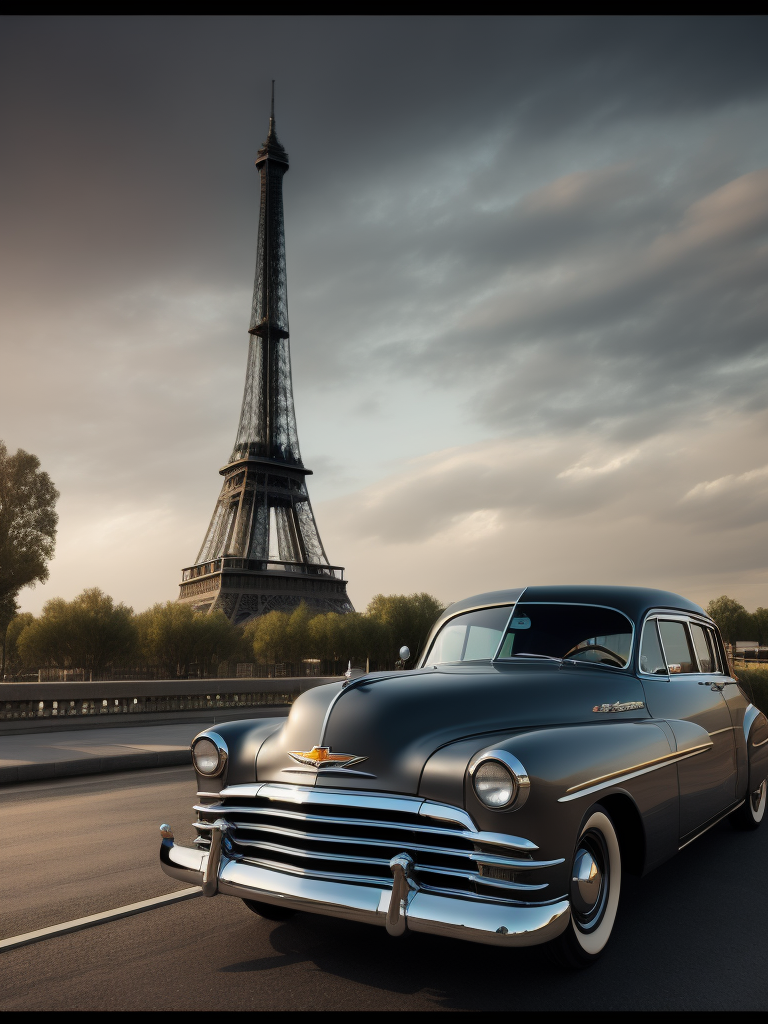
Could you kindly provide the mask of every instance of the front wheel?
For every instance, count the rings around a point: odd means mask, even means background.
[[[618,907],[621,884],[621,854],[616,832],[610,817],[602,806],[596,804],[588,811],[580,831],[571,869],[569,891],[571,907],[571,919],[565,931],[546,947],[549,954],[561,966],[573,969],[582,969],[594,963],[602,953],[611,935]]]
[[[741,830],[753,830],[759,827],[764,817],[766,808],[767,784],[765,779],[762,784],[746,798],[743,804],[728,817],[734,828]]]

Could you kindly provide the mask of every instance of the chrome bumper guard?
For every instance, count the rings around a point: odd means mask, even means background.
[[[259,901],[297,910],[382,926],[393,936],[402,935],[406,930],[440,935],[485,944],[504,946],[528,946],[548,942],[563,932],[570,920],[570,904],[566,898],[541,904],[514,905],[433,894],[420,890],[413,876],[411,857],[406,853],[398,854],[389,862],[393,878],[392,888],[305,878],[229,859],[221,849],[228,826],[221,818],[212,828],[210,852],[176,846],[170,826],[161,826],[160,860],[164,872],[171,877],[201,887],[205,896],[221,894]]]

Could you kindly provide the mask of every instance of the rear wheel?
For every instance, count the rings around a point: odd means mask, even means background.
[[[258,901],[243,899],[243,903],[254,913],[263,918],[276,921],[286,920],[294,915],[296,911],[290,908]]]
[[[580,831],[571,867],[569,894],[571,906],[571,918],[566,930],[546,947],[551,957],[561,966],[573,969],[582,969],[594,963],[602,953],[611,935],[618,907],[621,884],[621,854],[616,832],[610,817],[602,806],[596,804],[588,811]]]
[[[765,815],[766,808],[767,784],[765,779],[762,784],[746,798],[743,804],[728,817],[734,828],[741,830],[753,830],[759,827]]]

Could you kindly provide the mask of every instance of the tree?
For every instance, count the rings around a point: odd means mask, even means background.
[[[20,637],[24,630],[35,621],[34,616],[30,613],[19,613],[12,619],[6,629],[4,649],[5,663],[4,675],[12,678],[20,673],[24,663],[18,643]]]
[[[0,600],[10,596],[15,597],[22,588],[47,580],[49,573],[47,563],[53,556],[58,518],[54,508],[59,495],[47,473],[40,471],[40,463],[37,457],[20,449],[11,457],[4,443],[0,441]]]
[[[744,606],[734,599],[722,594],[722,596],[709,602],[706,611],[717,624],[725,641],[732,644],[739,640],[755,639],[751,634],[757,627],[753,617]]]
[[[242,635],[239,629],[231,624],[222,611],[216,611],[208,615],[195,612],[190,606],[171,601],[164,604],[158,603],[136,617],[140,653],[147,662],[161,665],[166,672],[179,678],[187,678],[190,664],[197,662],[208,668],[238,651],[242,643]]]
[[[424,646],[432,626],[445,607],[435,597],[423,592],[410,595],[375,595],[366,609],[366,617],[377,621],[383,626],[388,646],[387,653],[382,652],[383,658],[387,660],[397,657],[400,647],[404,645],[408,647],[411,653],[410,665],[415,664],[417,657]]]
[[[136,633],[132,609],[122,604],[115,605],[113,599],[96,587],[85,590],[70,602],[58,597],[47,602],[39,619],[33,621],[18,638],[17,645],[25,663],[54,664],[63,668],[81,668],[97,678],[109,666],[127,659],[135,653]]]
[[[761,646],[768,646],[768,608],[758,607],[752,616],[758,641]]]
[[[0,644],[2,647],[2,653],[0,656],[0,681],[4,680],[6,660],[6,639],[8,629],[12,620],[18,613],[18,605],[13,594],[6,594],[5,597],[0,598]]]
[[[263,663],[280,663],[289,659],[293,646],[290,628],[290,615],[283,612],[273,611],[247,622],[244,628],[244,634],[252,649],[256,661]]]

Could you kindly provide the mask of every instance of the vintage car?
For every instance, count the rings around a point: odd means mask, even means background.
[[[765,813],[768,766],[768,723],[731,674],[717,627],[699,606],[670,592],[627,587],[549,586],[486,593],[452,604],[435,623],[415,670],[377,673],[319,686],[300,695],[286,719],[232,721],[203,731],[192,743],[198,786],[196,849],[176,846],[170,826],[162,825],[161,865],[169,876],[202,886],[204,894],[238,896],[255,913],[274,920],[305,911],[384,926],[392,936],[411,930],[509,947],[547,943],[557,961],[571,967],[587,966],[603,952],[615,922],[623,872],[646,874],[728,815],[737,828],[756,829]]]

